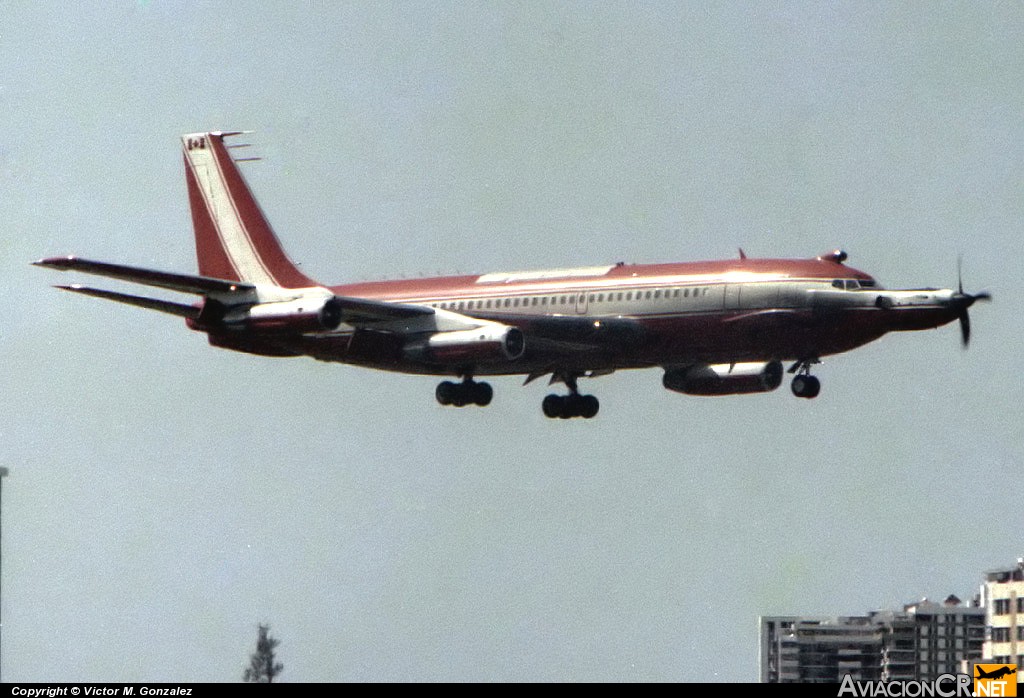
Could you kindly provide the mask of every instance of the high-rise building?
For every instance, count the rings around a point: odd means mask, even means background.
[[[962,661],[972,661],[981,658],[985,624],[985,609],[977,606],[964,606],[956,596],[950,596],[941,604],[925,600],[905,606],[902,611],[877,611],[864,616],[853,616],[828,619],[787,616],[761,617],[760,622],[760,681],[765,682],[841,682],[848,674],[855,680],[932,680],[943,674],[959,672]]]
[[[830,619],[789,616],[760,617],[760,682],[765,683],[839,683],[845,674],[849,674],[856,680],[877,680],[880,676],[879,660],[881,645],[879,629],[865,617],[842,617]]]
[[[1024,558],[1020,558],[1012,568],[987,572],[981,590],[981,603],[986,612],[986,637],[983,649],[984,660],[994,663],[1014,663],[1024,668]],[[1023,681],[1018,671],[1018,682]]]
[[[957,596],[951,595],[941,604],[924,600],[904,606],[903,612],[876,612],[871,615],[883,628],[882,680],[931,680],[943,674],[955,673],[962,670],[962,662],[976,661],[981,657],[985,631],[985,609],[975,605],[965,607]]]

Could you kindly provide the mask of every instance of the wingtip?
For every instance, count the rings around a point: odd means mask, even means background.
[[[59,268],[68,266],[76,262],[79,259],[73,255],[66,255],[39,259],[31,263],[31,265],[44,267]]]

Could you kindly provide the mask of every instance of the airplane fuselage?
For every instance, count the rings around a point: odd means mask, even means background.
[[[519,328],[533,339],[516,361],[477,361],[471,366],[432,362],[389,345],[385,338],[342,323],[334,332],[271,339],[264,347],[269,354],[289,353],[388,370],[437,375],[455,375],[469,371],[476,375],[531,374],[549,369],[555,361],[559,370],[598,373],[621,369],[706,363],[718,364],[769,360],[792,361],[814,359],[851,350],[893,331],[937,327],[958,318],[948,304],[950,290],[885,291],[867,274],[844,265],[834,256],[808,260],[741,259],[713,262],[648,265],[619,264],[578,269],[518,272],[366,283],[329,287],[333,294],[401,304],[415,304]],[[589,347],[569,358],[560,349],[576,341]],[[402,321],[393,329],[403,334],[416,333],[415,321]],[[434,322],[425,322],[422,332],[437,331]]]

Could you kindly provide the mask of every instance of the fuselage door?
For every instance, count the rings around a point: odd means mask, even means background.
[[[588,295],[586,292],[577,293],[575,304],[577,314],[582,315],[586,315],[588,308]]]
[[[726,284],[725,288],[724,307],[727,310],[741,309],[741,304],[742,284]]]

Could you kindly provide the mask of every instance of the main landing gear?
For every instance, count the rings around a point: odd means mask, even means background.
[[[461,407],[471,404],[483,407],[489,405],[493,398],[493,389],[489,383],[473,381],[471,377],[466,376],[460,384],[450,381],[443,381],[436,387],[435,396],[440,405]]]
[[[811,399],[817,396],[820,392],[820,380],[816,377],[810,374],[811,365],[821,362],[816,359],[797,361],[789,370],[790,373],[798,372],[791,382],[791,390],[796,397]]]
[[[542,402],[542,409],[545,416],[549,418],[567,419],[578,417],[589,419],[597,415],[600,405],[598,399],[592,395],[579,395],[576,376],[569,376],[563,379],[571,392],[567,395],[548,394]]]

